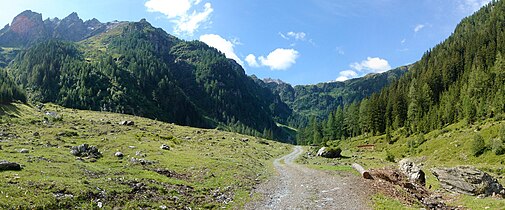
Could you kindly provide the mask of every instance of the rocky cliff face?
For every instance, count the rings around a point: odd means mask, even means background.
[[[105,31],[107,25],[95,19],[94,19],[83,22],[76,13],[72,13],[68,16],[61,20],[57,18],[42,20],[42,14],[26,10],[14,18],[11,24],[4,27],[0,32],[0,45],[5,46],[14,47],[25,46],[36,41],[48,39],[57,39],[69,41],[79,41]]]

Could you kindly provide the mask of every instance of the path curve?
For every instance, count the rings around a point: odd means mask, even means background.
[[[302,146],[295,146],[293,152],[274,161],[274,166],[278,174],[270,180],[258,186],[255,192],[263,195],[263,200],[253,202],[246,204],[245,209],[354,209],[358,210],[367,209],[372,209],[369,205],[369,198],[366,185],[362,179],[349,173],[343,172],[330,173],[313,169],[294,163],[295,159],[304,152]]]

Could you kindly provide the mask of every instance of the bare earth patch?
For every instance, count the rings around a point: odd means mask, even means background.
[[[285,156],[274,161],[274,165],[279,175],[260,185],[254,192],[263,195],[263,199],[258,201],[246,204],[245,209],[371,209],[371,204],[370,197],[371,193],[368,189],[366,181],[361,178],[347,172],[328,172],[311,169],[301,165],[294,163],[294,161],[303,151],[302,147],[297,146],[293,152]]]

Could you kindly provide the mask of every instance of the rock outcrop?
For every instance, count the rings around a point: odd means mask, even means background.
[[[433,168],[432,171],[437,178],[440,182],[441,186],[445,189],[452,192],[465,194],[472,195],[482,195],[489,196],[494,194],[505,195],[505,190],[501,184],[494,178],[488,174],[475,168],[471,166],[460,166],[452,168]]]
[[[399,168],[402,173],[410,180],[408,181],[414,182],[420,184],[424,186],[426,184],[426,180],[424,171],[422,171],[420,166],[410,159],[406,158],[402,159],[399,163]]]
[[[78,146],[73,146],[70,151],[72,155],[80,157],[96,158],[100,158],[102,155],[99,151],[95,146],[90,146],[87,144],[82,144]]]
[[[336,158],[341,156],[341,149],[339,148],[331,148],[323,147],[319,149],[316,155],[317,156],[319,156],[327,158]]]

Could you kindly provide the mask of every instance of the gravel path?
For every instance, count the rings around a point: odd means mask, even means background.
[[[264,195],[263,200],[246,204],[245,209],[360,209],[372,209],[369,205],[369,198],[366,185],[361,178],[349,173],[341,172],[335,172],[331,173],[308,168],[304,166],[294,163],[294,161],[303,151],[302,147],[296,146],[293,152],[285,156],[274,161],[274,165],[279,175],[260,185],[254,192]]]

